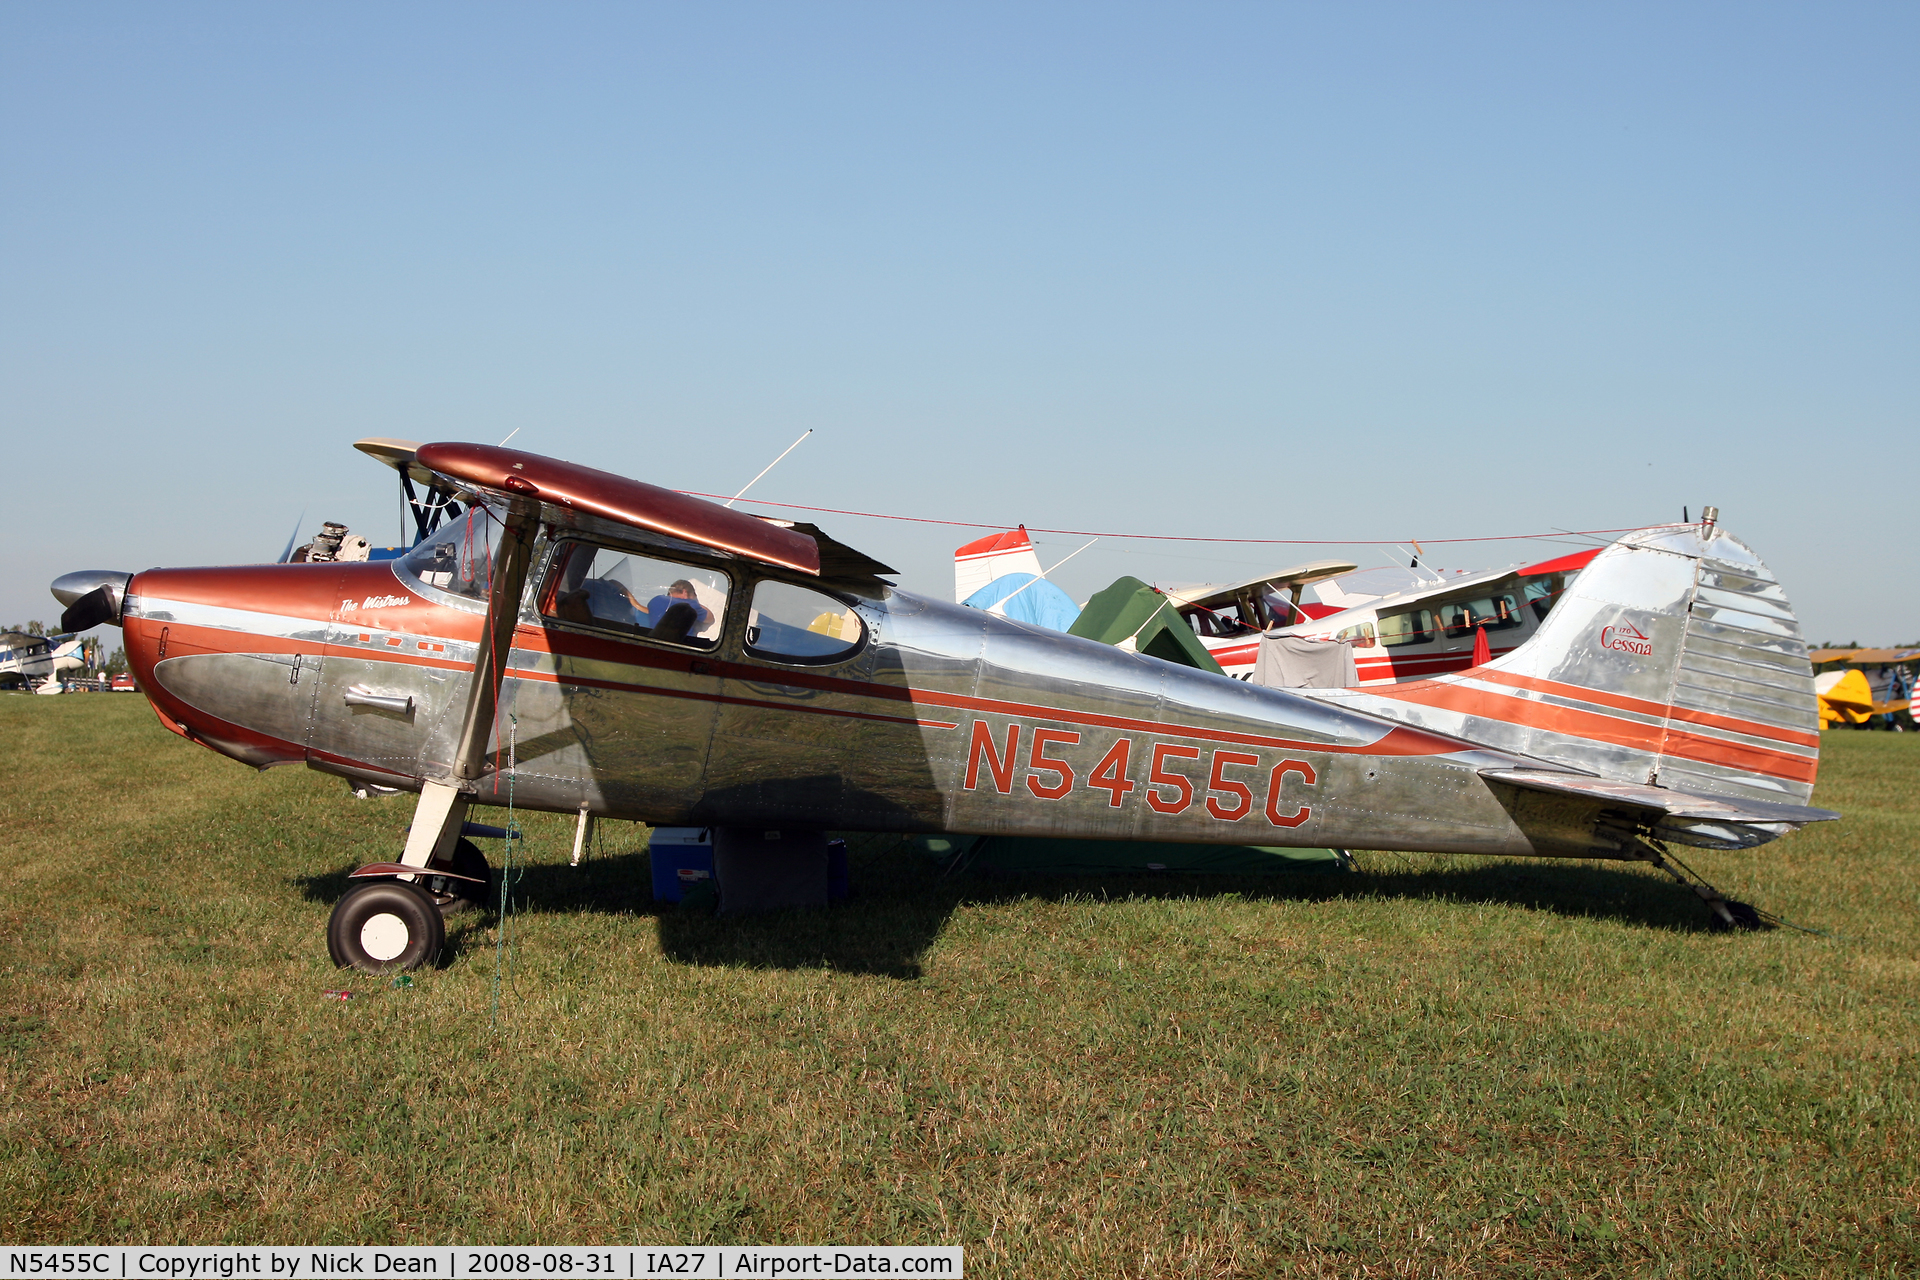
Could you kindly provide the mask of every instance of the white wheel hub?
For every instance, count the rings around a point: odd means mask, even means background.
[[[395,959],[406,949],[409,939],[409,930],[405,921],[395,914],[383,912],[367,918],[360,931],[360,943],[364,952],[375,960],[383,962]]]

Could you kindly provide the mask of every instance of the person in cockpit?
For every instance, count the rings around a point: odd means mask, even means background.
[[[556,595],[556,613],[565,620],[585,624],[612,624],[624,629],[647,630],[649,623],[629,589],[613,577],[588,577],[594,562],[594,555],[576,553],[567,565]]]
[[[652,622],[651,634],[656,638],[682,642],[689,636],[704,630],[713,620],[712,612],[700,603],[692,585],[687,579],[673,581],[664,594],[654,596],[648,603],[646,611]]]

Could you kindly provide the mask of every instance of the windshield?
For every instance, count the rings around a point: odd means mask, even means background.
[[[491,588],[493,559],[504,527],[497,515],[486,507],[477,507],[411,549],[397,563],[400,574],[426,587],[484,604]]]

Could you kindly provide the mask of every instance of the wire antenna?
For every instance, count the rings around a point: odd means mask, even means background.
[[[811,427],[797,439],[731,498],[722,505],[730,508],[761,478],[813,433]]]
[[[988,608],[987,612],[996,612],[1001,616],[1005,616],[1005,605],[1037,582],[1046,579],[1049,574],[1100,540],[1096,537],[1069,554]]]

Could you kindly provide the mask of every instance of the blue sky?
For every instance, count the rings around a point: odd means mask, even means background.
[[[500,441],[679,488],[733,492],[808,426],[816,433],[753,491],[763,498],[954,519],[1214,537],[1396,541],[1638,526],[1711,504],[1780,573],[1812,639],[1920,640],[1909,518],[1916,463],[1916,8],[1896,5],[277,5],[14,5],[0,10],[0,427],[13,468],[0,623],[58,613],[44,585],[65,569],[272,559],[302,512],[392,540],[400,525],[390,477],[348,447],[360,435]],[[1167,582],[1238,577],[1343,550],[1105,541],[1061,570],[1076,599],[1124,572]],[[905,585],[946,595],[961,529],[820,516],[831,533],[903,569]],[[1562,547],[1491,542],[1444,552],[1442,563],[1490,566]],[[1081,540],[1045,538],[1049,563]],[[1398,554],[1353,546],[1363,565]]]

